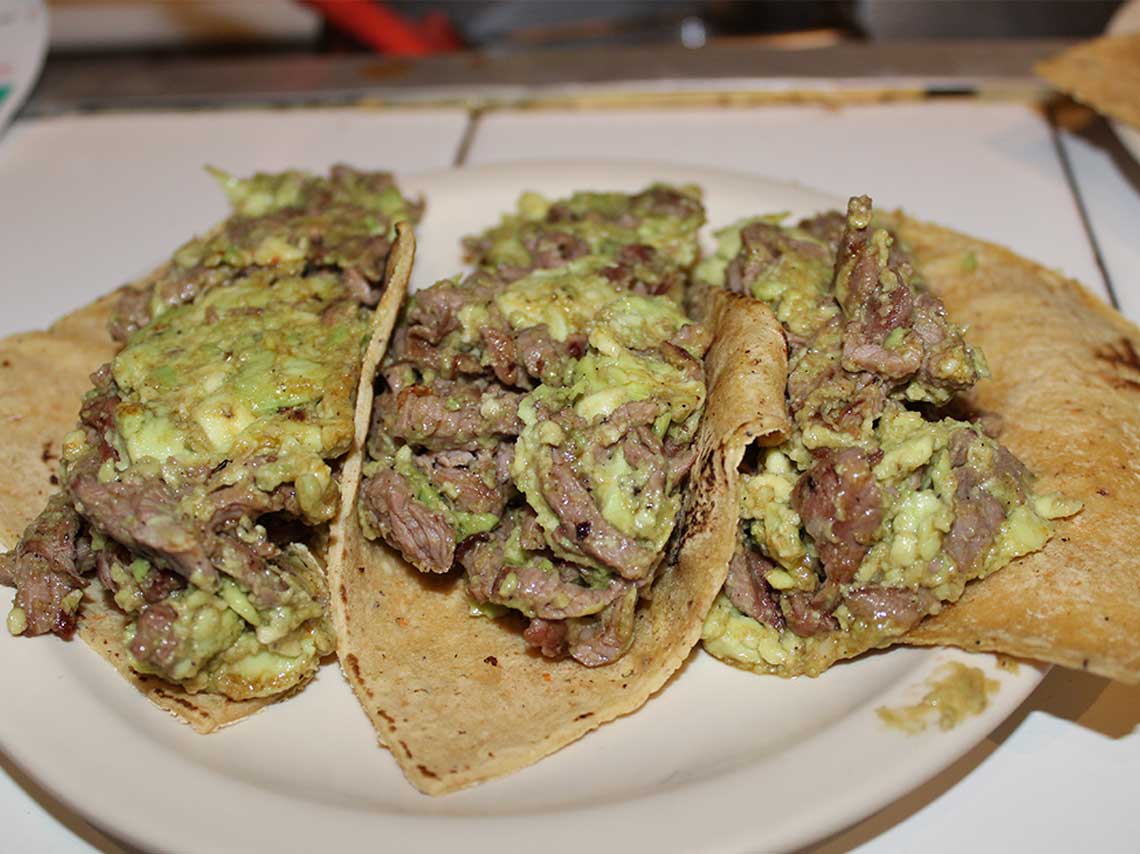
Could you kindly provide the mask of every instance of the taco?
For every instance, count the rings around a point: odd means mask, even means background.
[[[834,211],[787,227],[777,217],[746,220],[720,232],[718,255],[704,262],[698,276],[708,285],[750,295],[770,305],[781,322],[789,345],[788,406],[794,427],[784,444],[756,451],[738,482],[739,529],[726,583],[713,605],[703,630],[703,646],[716,657],[746,669],[785,676],[818,674],[836,661],[896,642],[918,623],[961,597],[967,583],[991,575],[1017,558],[1041,550],[1053,533],[1053,520],[1078,513],[1082,503],[1039,484],[1029,469],[995,437],[995,419],[973,419],[952,405],[990,373],[985,358],[954,323],[913,262],[902,239],[873,218],[869,197],[850,200],[846,217]]]
[[[389,175],[337,166],[326,179],[292,171],[240,180],[218,172],[235,212],[204,237],[192,240],[143,282],[64,319],[47,332],[16,336],[0,343],[0,417],[19,425],[3,452],[23,480],[9,480],[2,495],[3,537],[12,550],[0,557],[0,580],[17,588],[6,625],[14,635],[79,634],[158,704],[207,732],[304,686],[336,644],[328,618],[322,544],[338,537],[328,526],[355,488],[356,404],[367,410],[372,387],[360,384],[365,356],[386,342],[409,278],[413,245],[406,221],[418,219],[419,207],[402,197]],[[46,508],[13,540],[32,500],[43,494],[49,447],[62,458]],[[82,397],[78,427],[59,444],[91,370],[94,387]],[[53,378],[53,394],[41,394],[45,375]]]
[[[347,535],[350,557],[331,568],[330,584],[342,666],[379,734],[414,785],[430,794],[446,792],[521,768],[644,702],[688,656],[727,565],[734,517],[718,499],[746,442],[761,434],[776,442],[786,428],[782,397],[784,353],[780,330],[766,307],[749,300],[698,325],[680,308],[681,287],[697,255],[696,234],[704,215],[695,192],[655,186],[639,194],[579,194],[557,203],[524,196],[519,214],[466,244],[480,268],[463,279],[442,281],[410,297],[380,371],[357,517]],[[716,323],[733,325],[735,332],[708,346]],[[704,406],[710,389],[721,395],[719,407]]]

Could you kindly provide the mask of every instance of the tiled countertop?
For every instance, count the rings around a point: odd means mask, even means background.
[[[203,161],[238,171],[292,167],[320,168],[338,160],[408,172],[522,159],[591,158],[652,160],[728,168],[806,184],[839,196],[869,192],[880,207],[904,207],[913,214],[986,237],[1076,278],[1107,299],[1111,293],[1127,315],[1140,319],[1140,170],[1099,119],[1060,128],[1034,103],[963,98],[839,108],[807,105],[728,109],[565,111],[493,111],[471,116],[461,110],[312,110],[124,114],[25,119],[0,140],[0,249],[6,286],[0,294],[0,335],[16,331],[6,323],[8,300],[31,301],[42,324],[154,262],[153,250],[131,239],[141,229],[173,245],[220,213],[181,204],[179,189],[199,180]],[[924,851],[1135,850],[1140,814],[1132,805],[1140,764],[1140,691],[1084,674],[1054,670],[1010,719],[950,769],[874,816],[814,847],[819,851]],[[0,757],[0,851],[77,853],[127,850],[78,818]],[[94,170],[124,177],[110,196],[75,194],[76,177]],[[85,255],[90,264],[84,281],[60,280],[67,263],[60,253]],[[29,253],[28,241],[50,223],[60,240]],[[258,140],[243,158],[241,140]]]

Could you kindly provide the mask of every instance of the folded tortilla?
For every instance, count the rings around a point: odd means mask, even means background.
[[[1120,36],[1107,36],[1079,44],[1037,65],[1034,70],[1056,87],[1102,113],[1140,128],[1140,33]]]
[[[23,530],[58,487],[56,468],[63,437],[74,428],[80,399],[91,387],[90,374],[113,357],[117,348],[107,329],[122,289],[60,319],[46,331],[18,334],[0,341],[0,422],[5,429],[0,459],[10,474],[0,485],[0,547],[14,548]],[[115,606],[97,578],[93,577],[85,591],[77,634],[155,704],[190,724],[197,732],[208,733],[248,716],[287,695],[238,701],[214,693],[192,693],[156,677],[141,675],[130,669],[124,632],[131,618]],[[387,261],[384,292],[372,316],[366,360],[378,361],[388,340],[410,277],[415,242],[409,225],[401,222]],[[339,487],[341,506],[350,506],[356,490],[363,444],[355,442],[341,464]],[[363,372],[357,393],[356,412],[369,411],[372,394],[371,376]],[[333,544],[342,541],[335,520],[330,524],[326,562],[337,559]],[[139,287],[164,270],[160,269],[134,286]],[[31,639],[27,643],[51,641]]]
[[[907,643],[950,645],[1026,657],[1086,670],[1132,684],[1140,680],[1140,516],[1140,329],[1076,283],[998,246],[897,214],[897,232],[909,245],[931,288],[943,298],[951,315],[968,324],[970,337],[984,349],[994,376],[976,387],[973,399],[979,409],[1001,414],[1001,440],[1038,475],[1038,486],[1084,502],[1083,511],[1063,523],[1042,551],[1022,557],[1001,571],[968,587],[960,601],[919,625],[906,638]]]
[[[773,444],[782,440],[788,428],[783,391],[787,355],[779,324],[765,305],[722,294],[712,310],[715,338],[705,360],[709,403],[697,435],[698,457],[691,475],[675,559],[658,575],[650,602],[638,609],[633,648],[613,664],[588,669],[572,659],[546,660],[501,622],[473,616],[460,577],[426,576],[405,563],[392,549],[363,537],[355,513],[341,519],[346,527],[345,558],[330,561],[330,591],[341,666],[376,729],[380,743],[389,748],[411,783],[427,794],[443,794],[526,767],[608,721],[638,709],[686,659],[699,638],[704,616],[724,581],[737,523],[733,506],[722,499],[730,490],[746,445],[755,441]]]

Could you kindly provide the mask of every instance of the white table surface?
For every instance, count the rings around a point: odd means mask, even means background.
[[[6,319],[16,299],[42,324],[149,267],[153,250],[131,241],[134,230],[159,226],[171,246],[210,223],[222,210],[181,205],[179,189],[201,180],[200,165],[206,161],[239,172],[295,167],[323,168],[335,160],[408,172],[452,166],[540,158],[624,158],[661,160],[737,169],[807,184],[840,195],[869,191],[875,202],[984,236],[1077,278],[1107,298],[1106,276],[1125,313],[1140,318],[1140,170],[1099,122],[1073,130],[1054,130],[1040,112],[1026,105],[957,101],[828,109],[806,106],[731,110],[491,113],[470,124],[462,111],[283,111],[70,117],[20,122],[0,139],[0,336],[15,331]],[[812,847],[819,852],[955,851],[1134,851],[1140,832],[1140,811],[1132,806],[1140,769],[1140,691],[1082,673],[1053,670],[1016,713],[954,766],[872,817]],[[0,755],[0,851],[72,853],[129,851],[58,803]],[[91,170],[115,177],[115,192],[101,196],[73,192]],[[88,274],[79,282],[59,274],[73,268],[76,252],[86,257]],[[28,245],[49,221],[60,238],[51,246]]]

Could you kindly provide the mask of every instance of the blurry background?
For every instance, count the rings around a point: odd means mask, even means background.
[[[993,39],[1094,36],[1102,31],[1121,0],[752,0],[575,0],[445,0],[441,2],[346,0],[106,0],[49,0],[52,55],[121,52],[240,54],[270,52],[352,53],[373,51],[395,55],[420,55],[470,49],[498,52],[605,44],[680,44],[695,48],[714,40],[750,40],[777,46],[812,47],[853,40]]]

